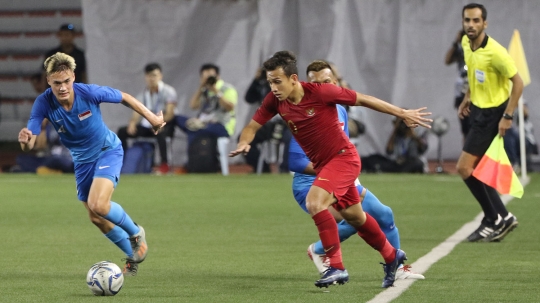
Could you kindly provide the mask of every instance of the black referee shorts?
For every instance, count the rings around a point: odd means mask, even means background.
[[[498,133],[498,125],[507,106],[507,101],[497,107],[491,108],[481,108],[477,107],[472,104],[470,106],[470,130],[466,137],[465,142],[463,147],[463,151],[476,156],[483,156]]]

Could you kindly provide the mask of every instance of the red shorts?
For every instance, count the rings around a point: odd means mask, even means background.
[[[345,209],[360,202],[360,198],[355,183],[360,173],[361,167],[360,159],[355,148],[342,149],[343,150],[319,170],[317,172],[316,178],[312,185],[322,188],[336,197],[337,201],[333,206],[338,211]]]

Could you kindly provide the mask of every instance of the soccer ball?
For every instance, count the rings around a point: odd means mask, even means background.
[[[113,296],[117,294],[121,289],[123,285],[124,277],[120,268],[115,264],[111,262],[107,261],[102,261],[93,265],[88,272],[86,280],[88,286],[94,295],[99,296]]]

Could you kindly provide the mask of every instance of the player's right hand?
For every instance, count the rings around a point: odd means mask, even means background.
[[[31,139],[33,134],[32,133],[29,129],[25,128],[24,128],[19,132],[18,139],[19,143],[23,144],[27,144],[29,143]]]
[[[249,144],[241,143],[239,143],[236,150],[232,151],[229,153],[229,157],[234,157],[240,154],[244,154],[244,155],[248,153],[251,147]]]
[[[470,105],[471,103],[469,99],[464,99],[461,103],[458,108],[458,117],[461,119],[463,119],[470,114]]]

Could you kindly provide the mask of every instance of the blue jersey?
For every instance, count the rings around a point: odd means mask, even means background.
[[[33,135],[38,135],[41,131],[41,124],[44,118],[48,119],[58,133],[61,141],[65,147],[69,149],[75,163],[87,163],[95,161],[101,154],[108,149],[117,147],[120,143],[120,141],[115,133],[109,130],[102,118],[99,104],[103,102],[114,103],[120,103],[122,99],[121,91],[108,87],[91,84],[73,83],[74,99],[73,107],[70,111],[66,111],[60,104],[49,87],[48,89],[35,100],[27,126]]]
[[[291,170],[295,172],[294,174],[292,187],[294,191],[300,190],[311,187],[314,181],[316,176],[301,173],[305,168],[310,161],[306,154],[297,142],[293,137],[290,142],[289,153],[289,158],[297,163],[293,163],[289,162],[289,166]],[[345,108],[341,105],[337,105],[338,117],[340,123],[348,138],[349,134],[347,120],[348,122],[348,116]]]

